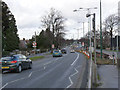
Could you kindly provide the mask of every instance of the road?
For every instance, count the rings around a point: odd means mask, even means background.
[[[81,54],[76,52],[77,53],[71,53],[67,52],[69,53],[63,55],[63,57],[55,57],[49,56],[49,58],[45,58],[40,60],[34,61],[33,60],[33,64],[32,69],[27,70],[23,70],[21,73],[6,73],[2,75],[2,88],[75,88],[77,87],[81,84],[84,70],[86,61],[84,55]]]

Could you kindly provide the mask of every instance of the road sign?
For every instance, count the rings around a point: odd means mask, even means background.
[[[36,47],[37,43],[35,41],[32,43],[33,47]]]
[[[52,44],[52,48],[54,48],[54,44]]]
[[[82,46],[84,47],[84,42],[82,42]]]

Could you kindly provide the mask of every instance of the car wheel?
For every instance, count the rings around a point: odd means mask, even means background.
[[[4,71],[2,69],[2,74],[4,74]]]
[[[22,70],[22,68],[20,64],[17,69],[17,71],[19,74]]]
[[[29,69],[32,69],[32,64],[30,62],[29,67]]]

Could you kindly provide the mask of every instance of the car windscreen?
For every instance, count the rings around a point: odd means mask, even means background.
[[[56,50],[58,51],[54,51],[54,53],[58,53],[60,51]]]
[[[13,56],[9,57],[4,57],[0,59],[3,61],[10,61],[17,60],[17,57]]]

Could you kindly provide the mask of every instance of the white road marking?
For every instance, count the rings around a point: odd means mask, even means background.
[[[66,88],[70,88],[73,84],[71,77],[72,77],[78,73],[78,70],[75,68],[74,68],[76,72],[73,74],[69,76],[70,83],[71,84],[66,87]],[[80,66],[79,65],[79,67],[80,67]],[[77,68],[78,68],[78,67],[77,66]]]
[[[0,90],[1,90],[7,86],[8,84],[7,82]]]
[[[43,64],[46,65],[47,65],[53,62],[54,61],[48,61],[50,62]]]
[[[5,88],[8,84],[21,80],[26,78],[19,78],[21,79],[17,79],[9,82],[4,85],[1,89]]]
[[[30,78],[33,73],[33,72],[42,71],[40,70],[36,70],[38,71],[34,71],[30,73],[27,77],[22,78],[11,81],[5,84],[0,90],[6,87],[8,84],[19,81],[20,80],[27,78]],[[54,61],[50,61],[47,63],[43,65],[45,65],[52,63]],[[60,58],[55,59],[56,61],[63,58],[64,57],[60,57]],[[69,78],[71,82],[73,81]],[[46,67],[44,66],[44,70]],[[68,54],[67,53],[67,55],[68,55]],[[66,55],[65,54],[65,56],[66,56]]]
[[[31,72],[28,77],[32,77],[31,76],[33,72]]]
[[[24,79],[26,78],[19,78],[21,79],[17,79],[13,81],[9,82],[8,83],[8,84],[11,83]]]
[[[78,71],[75,67],[75,71],[77,71],[75,73],[71,75],[71,77],[78,73]]]
[[[71,81],[71,77],[69,77],[70,83],[72,83],[65,88],[67,88],[71,87],[73,84],[72,79]]]
[[[79,56],[78,52],[77,55],[78,53],[77,57],[71,65],[72,65],[78,60]]]
[[[44,65],[44,70],[46,68]]]

